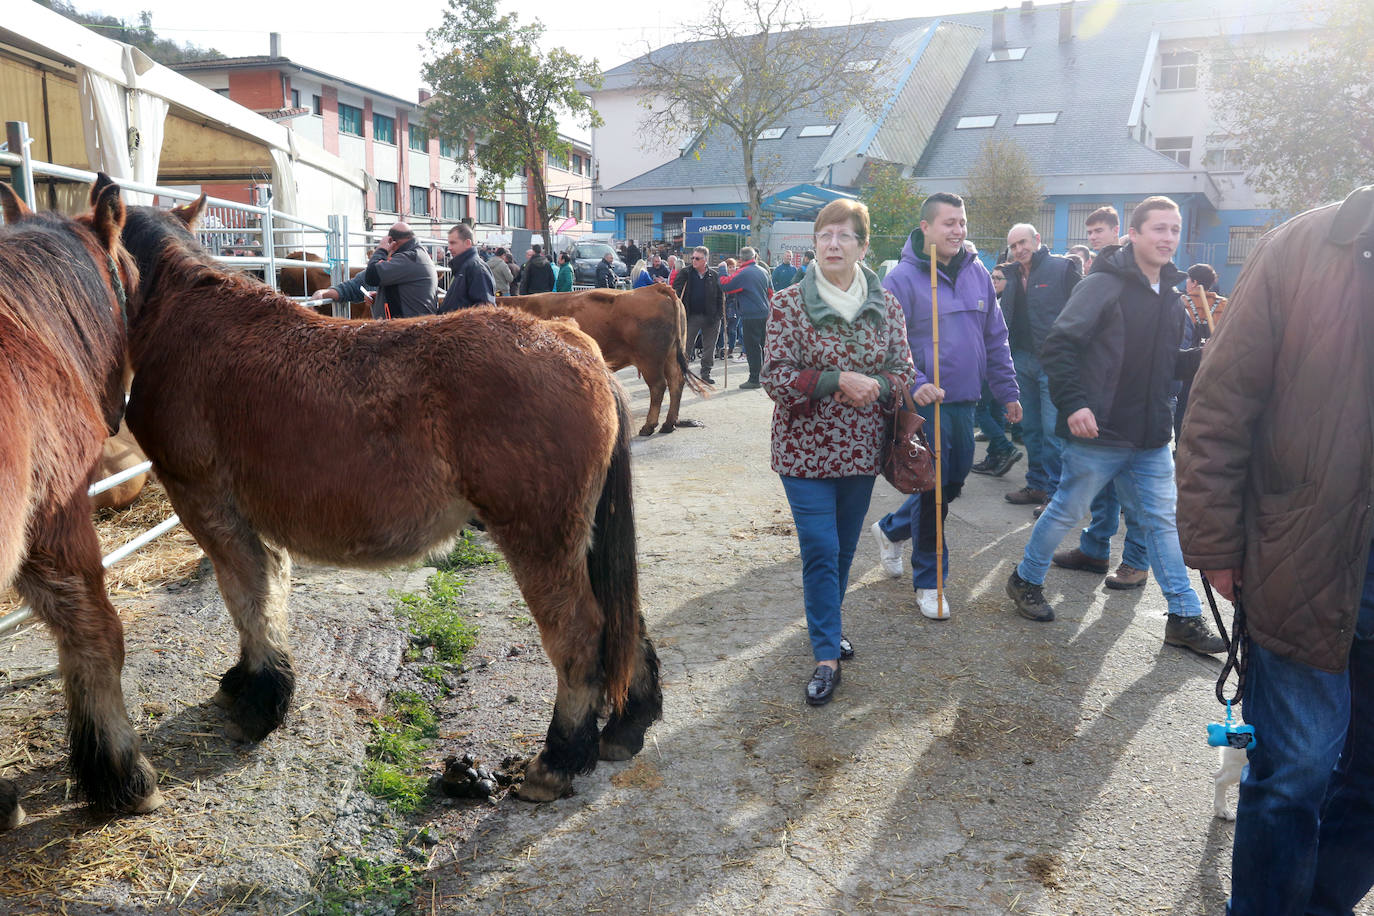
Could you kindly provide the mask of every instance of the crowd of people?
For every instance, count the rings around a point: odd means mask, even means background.
[[[1051,566],[1103,575],[1109,588],[1140,588],[1152,572],[1168,603],[1162,642],[1204,655],[1238,651],[1245,674],[1242,714],[1255,731],[1239,794],[1229,914],[1350,914],[1374,881],[1374,543],[1374,186],[1301,216],[1265,238],[1247,264],[1230,304],[1216,292],[1217,273],[1209,265],[1175,266],[1183,221],[1174,200],[1150,196],[1129,214],[1124,238],[1116,210],[1106,206],[1089,217],[1089,245],[1055,256],[1028,223],[1010,227],[1005,250],[990,272],[967,241],[965,203],[953,193],[927,198],[897,266],[881,281],[864,266],[870,223],[862,203],[836,202],[822,210],[813,227],[820,268],[774,296],[766,330],[763,387],[773,399],[771,463],[792,509],[802,559],[804,608],[815,666],[803,695],[815,707],[835,698],[843,663],[859,651],[843,630],[843,598],[896,406],[905,387],[931,426],[939,403],[941,503],[919,492],[871,526],[883,570],[900,577],[908,538],[918,609],[928,619],[950,620],[951,602],[936,593],[936,563],[950,565],[948,545],[937,543],[936,522],[972,471],[1001,476],[1020,458],[1010,426],[1026,446],[1026,482],[1006,500],[1033,508],[1034,525],[1005,585],[1011,611],[1043,624],[1056,619],[1043,587]],[[1204,621],[1189,566],[1237,606],[1230,646]],[[1108,577],[1110,543],[1124,514],[1127,531],[1121,565]],[[983,462],[972,462],[976,424],[989,442]],[[1058,546],[1087,517],[1076,548]]]

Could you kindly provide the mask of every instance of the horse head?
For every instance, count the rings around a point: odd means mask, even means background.
[[[135,206],[128,208],[122,231],[123,244],[136,262],[138,275],[142,280],[131,314],[131,320],[135,320],[152,295],[153,289],[159,285],[162,270],[166,268],[164,254],[176,248],[198,261],[207,257],[191,229],[197,224],[205,208],[206,198],[203,193],[194,201],[166,210],[150,206]]]

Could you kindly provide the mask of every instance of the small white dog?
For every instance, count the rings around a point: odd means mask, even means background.
[[[1219,747],[1220,767],[1214,776],[1214,816],[1230,821],[1235,819],[1235,811],[1226,805],[1226,795],[1228,787],[1238,785],[1248,758],[1247,750],[1231,747]]]

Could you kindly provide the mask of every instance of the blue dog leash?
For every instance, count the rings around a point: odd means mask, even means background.
[[[1208,579],[1202,574],[1202,584],[1221,637],[1227,644],[1227,655],[1216,684],[1216,694],[1218,701],[1227,707],[1225,723],[1209,723],[1207,727],[1208,744],[1212,746],[1247,749],[1256,743],[1254,726],[1235,723],[1231,704],[1240,702],[1244,697],[1246,669],[1248,660],[1248,635],[1239,585],[1235,587],[1233,632],[1228,634]],[[1236,673],[1237,684],[1234,696],[1228,699],[1224,692],[1226,682],[1233,669]]]

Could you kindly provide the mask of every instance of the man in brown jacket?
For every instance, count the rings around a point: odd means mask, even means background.
[[[1233,850],[1231,914],[1350,914],[1374,882],[1374,508],[1374,185],[1356,190],[1344,203],[1309,211],[1265,236],[1250,257],[1197,375],[1179,449],[1179,532],[1186,563],[1204,571],[1217,590],[1232,600],[1243,590],[1248,655],[1243,710],[1257,737],[1241,787]]]

